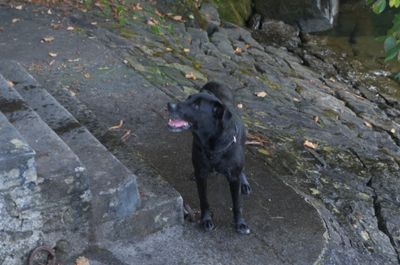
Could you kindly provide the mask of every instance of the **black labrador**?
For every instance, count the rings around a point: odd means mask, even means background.
[[[232,92],[225,86],[216,82],[208,82],[199,93],[191,95],[183,102],[175,103],[168,103],[168,107],[171,117],[167,125],[171,131],[179,132],[184,130],[191,129],[193,135],[192,156],[192,161],[194,169],[194,175],[196,180],[200,202],[201,214],[201,224],[206,231],[213,230],[214,226],[207,197],[207,178],[210,172],[215,171],[226,176],[229,182],[233,205],[233,213],[236,231],[241,234],[249,234],[250,230],[242,216],[240,198],[240,191],[244,194],[249,194],[251,190],[245,174],[243,170],[244,166],[244,151],[246,135],[245,128],[241,119],[238,115]]]

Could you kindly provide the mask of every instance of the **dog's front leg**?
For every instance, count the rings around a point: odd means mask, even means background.
[[[203,227],[205,231],[210,231],[214,229],[215,227],[213,223],[209,205],[207,198],[207,176],[195,176],[196,180],[199,198],[200,202],[201,216],[201,224]]]
[[[241,189],[241,193],[245,195],[249,195],[251,192],[251,188],[246,176],[244,172],[244,170],[242,170],[240,174]]]
[[[240,198],[240,189],[241,185],[240,176],[236,176],[238,177],[228,177],[232,199],[233,207],[233,212],[235,227],[236,231],[241,234],[250,234],[250,230],[242,216]]]

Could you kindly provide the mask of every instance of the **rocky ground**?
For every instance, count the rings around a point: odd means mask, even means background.
[[[176,5],[143,3],[134,11],[124,27],[95,12],[50,11],[46,8],[32,7],[22,10],[5,6],[0,9],[0,58],[21,60],[38,80],[126,164],[133,162],[132,156],[139,156],[156,170],[181,193],[185,201],[195,208],[197,204],[194,183],[190,181],[190,135],[170,134],[165,129],[165,103],[170,100],[179,100],[196,91],[209,79],[224,82],[234,90],[249,132],[248,163],[249,180],[254,190],[253,197],[245,198],[245,213],[254,232],[246,247],[261,240],[268,246],[253,252],[252,259],[246,259],[242,254],[234,256],[236,264],[308,264],[316,261],[320,264],[399,264],[400,242],[399,186],[400,130],[399,121],[400,113],[398,84],[386,76],[360,72],[355,62],[314,45],[312,40],[286,47],[256,41],[249,31],[228,23],[221,23],[214,9],[206,6],[199,12]],[[222,225],[213,237],[221,240],[238,241],[229,237],[229,210],[230,201],[224,194],[224,180],[216,177],[211,191],[217,212],[217,222]],[[125,121],[122,128],[114,130],[107,129],[121,120]],[[228,256],[238,250],[229,247],[219,249]],[[34,21],[39,33],[34,33],[28,24]],[[39,42],[46,36],[53,36],[55,40]],[[318,211],[323,221],[323,227],[314,209]],[[214,258],[220,263],[225,259]],[[313,207],[304,202],[304,197]]]

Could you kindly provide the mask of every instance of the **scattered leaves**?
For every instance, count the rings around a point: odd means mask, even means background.
[[[49,56],[54,58],[55,56],[56,58],[58,54],[55,52],[49,52],[48,54]]]
[[[364,125],[369,128],[373,128],[372,124],[366,121],[364,121]]]
[[[240,47],[236,47],[235,51],[233,52],[237,55],[241,55],[243,52],[243,51]]]
[[[267,96],[267,93],[264,91],[258,91],[260,92],[255,92],[255,94],[258,98],[259,97],[263,98]]]
[[[77,258],[75,262],[75,265],[90,265],[90,264],[89,260],[85,257],[83,256],[81,256]]]
[[[126,130],[126,131],[122,137],[121,136],[121,140],[125,142],[129,137],[131,133],[131,130]]]
[[[304,140],[306,141],[303,143],[304,146],[312,149],[316,149],[317,148],[317,144],[314,143],[308,140]]]
[[[68,26],[67,29],[67,31],[73,31],[76,29],[72,26]]]
[[[174,15],[176,16],[172,16],[172,19],[176,21],[182,21],[182,16],[178,15]]]
[[[111,126],[113,127],[108,128],[108,130],[114,130],[119,129],[123,126],[124,122],[125,121],[121,120],[120,121],[118,125]]]
[[[246,144],[247,145],[256,145],[265,146],[267,142],[265,136],[259,133],[249,133],[251,132],[247,133]]]
[[[153,18],[151,17],[147,20],[147,24],[151,26],[155,26],[155,25],[159,24],[159,22]]]
[[[135,3],[134,5],[133,3],[131,7],[133,11],[138,11],[143,10],[143,9],[140,3]]]
[[[13,25],[14,24],[20,21],[20,19],[18,18],[13,18],[12,21]]]
[[[320,193],[320,191],[314,188],[309,188],[310,191],[312,195],[319,195]]]
[[[189,72],[185,74],[185,78],[193,80],[196,80],[197,78],[194,74],[193,72]]]
[[[43,43],[49,43],[54,41],[56,39],[52,36],[47,36],[41,39],[42,44]]]
[[[156,15],[162,17],[164,16],[160,11],[156,9],[155,12]]]

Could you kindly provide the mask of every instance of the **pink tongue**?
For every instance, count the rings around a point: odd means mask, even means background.
[[[168,125],[174,127],[178,128],[183,127],[188,125],[188,122],[187,122],[183,120],[177,119],[173,119],[175,120],[170,119],[168,122]]]

